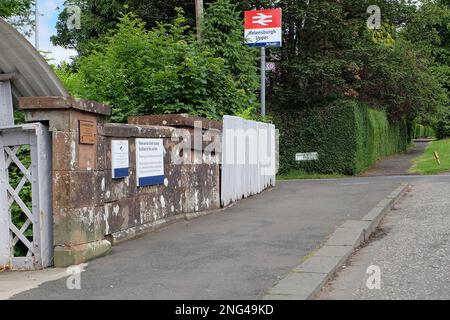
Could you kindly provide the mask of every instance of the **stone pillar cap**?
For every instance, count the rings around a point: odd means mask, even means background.
[[[19,98],[19,110],[26,110],[30,111],[35,110],[50,110],[73,109],[86,112],[108,116],[112,115],[111,114],[111,107],[105,104],[87,100],[80,99],[72,97],[62,97],[49,96],[45,97],[23,97]]]

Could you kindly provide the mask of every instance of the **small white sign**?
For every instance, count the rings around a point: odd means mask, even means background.
[[[111,140],[111,150],[112,172],[112,178],[115,179],[127,177],[129,176],[129,145],[128,140]]]
[[[296,161],[313,161],[318,160],[318,156],[319,156],[317,152],[312,152],[314,153],[297,153],[296,156]]]
[[[163,139],[148,139],[136,139],[136,161],[137,183],[139,187],[163,184],[165,179],[164,174],[164,150]]]
[[[266,70],[269,71],[274,71],[276,69],[276,65],[275,62],[267,62],[266,65]]]

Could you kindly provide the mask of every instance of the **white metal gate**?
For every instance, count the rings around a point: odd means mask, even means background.
[[[224,206],[241,199],[261,192],[265,189],[271,186],[275,186],[276,181],[275,177],[277,165],[276,136],[275,126],[271,124],[246,120],[239,117],[231,116],[224,116],[223,121],[222,148],[221,203]]]
[[[51,265],[53,261],[53,241],[51,195],[51,136],[47,127],[39,123],[33,123],[20,126],[0,127],[0,269],[25,270],[41,269]]]

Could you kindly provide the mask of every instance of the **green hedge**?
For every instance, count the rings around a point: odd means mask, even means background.
[[[422,138],[431,138],[436,136],[434,129],[428,126],[424,126],[419,124],[415,124],[413,130],[415,139]]]
[[[441,113],[438,117],[435,124],[434,125],[434,130],[436,134],[436,138],[440,139],[444,139],[445,138],[450,137],[450,108],[448,108],[441,112]]]
[[[285,174],[292,170],[302,170],[309,172],[329,174],[336,173],[351,175],[356,174],[367,169],[376,161],[382,158],[395,153],[405,151],[410,143],[411,130],[404,120],[390,125],[385,112],[371,109],[366,106],[355,101],[344,100],[335,103],[325,108],[316,108],[304,110],[300,112],[291,112],[274,115],[274,121],[280,131],[280,173]],[[319,161],[296,162],[295,153],[319,152]]]

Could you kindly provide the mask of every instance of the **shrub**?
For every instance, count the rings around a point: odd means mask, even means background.
[[[445,110],[447,111],[442,111],[437,120],[434,126],[434,131],[435,129],[436,136],[438,139],[442,139],[448,137],[450,137],[450,110]]]
[[[415,139],[424,138],[431,138],[436,136],[436,134],[433,128],[428,126],[426,126],[419,124],[414,124],[414,137]]]
[[[386,113],[378,110],[370,109],[365,105],[352,100],[342,100],[324,108],[315,108],[307,109],[301,112],[287,113],[274,116],[274,120],[280,132],[280,173],[286,173],[294,169],[326,174],[337,173],[352,175],[367,169],[376,161],[386,156],[406,150],[410,142],[410,129],[405,120],[394,123],[389,123]],[[319,152],[319,161],[296,162],[295,153]]]
[[[147,114],[183,113],[219,119],[225,114],[235,114],[249,109],[254,110],[257,103],[256,95],[251,90],[251,86],[240,81],[238,73],[250,71],[257,75],[257,69],[231,70],[226,58],[221,57],[206,44],[199,44],[180,12],[173,23],[160,24],[151,30],[146,30],[144,23],[130,14],[123,16],[113,35],[107,38],[104,44],[99,45],[97,51],[90,55],[77,60],[78,74],[73,75],[63,66],[58,72],[73,95],[110,104],[113,110],[112,122],[126,122],[128,116]]]

